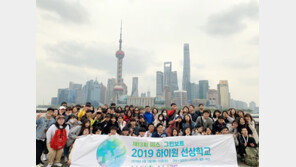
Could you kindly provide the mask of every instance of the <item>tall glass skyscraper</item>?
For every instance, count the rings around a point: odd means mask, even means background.
[[[190,99],[191,99],[191,92],[190,88],[191,90],[190,77],[190,58],[189,45],[190,44],[186,43],[184,45],[184,51],[183,68],[183,72],[182,89],[186,91],[187,91],[187,98]]]
[[[132,84],[132,89],[131,96],[134,97],[138,97],[138,77],[133,77]]]
[[[157,71],[156,74],[156,96],[162,96],[163,92],[164,85],[162,84],[164,83],[163,78],[163,72],[159,71]]]
[[[207,99],[207,94],[209,87],[208,80],[200,80],[199,83],[199,99]]]

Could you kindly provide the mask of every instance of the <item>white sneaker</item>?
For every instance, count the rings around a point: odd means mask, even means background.
[[[49,164],[45,167],[53,167],[51,166],[53,165]]]
[[[58,162],[59,163],[54,163],[55,166],[62,167],[63,164],[62,164]]]
[[[44,165],[40,163],[41,164],[36,165],[36,167],[42,167]]]
[[[48,160],[47,156],[49,156],[47,154],[43,154],[42,161],[47,161]]]

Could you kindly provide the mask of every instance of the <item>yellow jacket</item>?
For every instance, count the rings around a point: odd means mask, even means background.
[[[79,121],[80,121],[82,117],[86,114],[86,111],[84,109],[80,109],[80,110],[77,116]]]

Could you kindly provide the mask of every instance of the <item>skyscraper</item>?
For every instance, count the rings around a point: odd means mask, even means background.
[[[67,88],[63,89],[58,89],[58,95],[57,96],[58,100],[58,104],[59,106],[62,102],[66,101],[64,102],[68,102],[69,89]]]
[[[189,45],[190,44],[186,43],[184,45],[184,53],[183,68],[183,72],[182,89],[185,91],[187,91],[187,98],[190,99],[191,99],[192,95],[191,96],[191,92],[190,88],[191,90],[190,77],[190,58]]]
[[[163,76],[163,72],[159,71],[157,71],[156,74],[156,96],[162,96],[164,85]]]
[[[170,86],[170,81],[172,69],[172,62],[164,62],[164,71],[163,82],[163,86]]]
[[[200,80],[199,83],[199,99],[207,99],[207,94],[209,87],[208,80]]]
[[[106,104],[106,92],[107,90],[106,86],[102,85],[104,84],[102,83],[99,84],[100,92],[100,103],[105,104]]]
[[[169,86],[171,93],[172,96],[174,91],[180,89],[178,88],[177,71],[172,71],[172,62],[164,62],[164,68],[163,83],[163,87],[168,86]]]
[[[106,97],[106,103],[109,104],[116,101],[113,100],[113,98],[114,94],[113,89],[114,88],[116,83],[116,79],[114,78],[110,78],[112,79],[108,79]]]
[[[132,84],[132,89],[131,96],[134,97],[138,97],[138,77],[133,77]]]
[[[148,89],[147,93],[147,97],[151,97],[151,93]]]
[[[218,85],[217,86],[218,94],[218,98],[219,104],[222,109],[228,109],[230,106],[230,96],[228,82],[227,80],[220,80]]]
[[[120,32],[119,49],[116,53],[117,63],[117,76],[116,85],[114,87],[114,92],[113,101],[117,102],[117,101],[121,95],[123,95],[127,94],[127,88],[123,81],[122,74],[122,62],[125,55],[123,51],[122,50],[122,23],[121,25]]]

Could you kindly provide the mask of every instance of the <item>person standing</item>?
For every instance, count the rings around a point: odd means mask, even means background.
[[[168,121],[169,122],[175,119],[177,112],[177,105],[174,103],[172,103],[171,106],[171,110],[169,111],[167,111]]]
[[[41,160],[41,158],[42,152],[46,151],[48,152],[47,148],[46,147],[46,134],[47,130],[50,126],[56,122],[54,118],[52,117],[54,110],[53,108],[48,108],[45,117],[39,117],[36,121],[36,164],[37,166],[41,166],[43,163]],[[44,154],[45,160],[47,159],[47,154]]]
[[[208,128],[212,129],[213,120],[209,117],[210,115],[210,111],[208,110],[204,110],[203,112],[203,116],[198,117],[196,121],[196,126],[201,126],[204,128],[202,129],[206,129]]]
[[[151,107],[147,106],[145,108],[145,112],[144,117],[145,119],[148,123],[149,124],[154,122],[154,115],[151,113],[150,108]]]
[[[65,124],[65,118],[63,115],[59,115],[58,117],[57,115],[56,123],[50,126],[50,127],[46,133],[47,147],[48,151],[49,149],[49,153],[48,157],[49,161],[47,167],[51,167],[53,165],[60,167],[63,165],[60,163],[61,157],[63,153],[63,145],[61,149],[52,148],[55,143],[54,139],[53,141],[51,140],[56,138],[53,138],[59,135],[55,133],[60,133],[62,137],[65,129],[66,137],[61,138],[64,140],[67,140],[67,138],[69,131],[69,126]],[[61,130],[60,132],[58,131]],[[54,162],[55,160],[55,164]],[[65,143],[66,145],[66,142]]]

